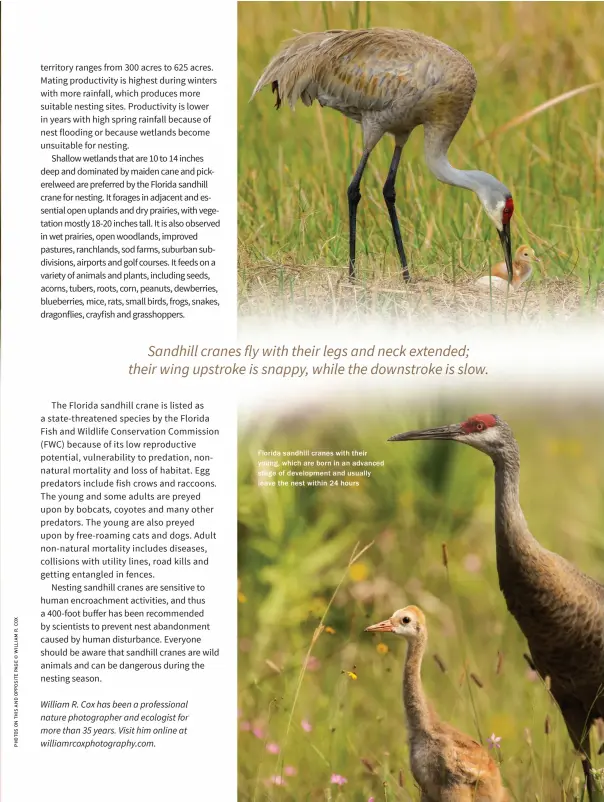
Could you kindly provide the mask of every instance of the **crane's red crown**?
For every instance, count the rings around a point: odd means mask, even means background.
[[[514,203],[511,196],[506,199],[504,207],[502,213],[502,220],[503,224],[508,224],[513,216],[514,210]]]
[[[478,433],[486,429],[497,425],[498,422],[496,416],[491,414],[479,414],[469,418],[460,425],[465,434]]]

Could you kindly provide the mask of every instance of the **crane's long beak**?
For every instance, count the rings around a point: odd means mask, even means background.
[[[369,626],[364,630],[367,632],[393,632],[393,626],[390,620],[385,620],[380,622],[373,625]]]
[[[463,433],[460,424],[451,425],[425,429],[423,430],[414,430],[403,433],[396,434],[388,438],[388,441],[434,440],[450,440]]]
[[[508,275],[508,281],[511,281],[513,277],[512,252],[510,229],[510,222],[503,224],[502,230],[498,232],[502,244]]]

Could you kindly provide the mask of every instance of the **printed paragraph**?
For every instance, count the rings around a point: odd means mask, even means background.
[[[40,173],[40,291],[41,317],[48,320],[172,320],[220,304],[217,274],[220,257],[220,211],[213,193],[221,171],[212,139],[214,122],[213,105],[219,85],[211,64],[108,64],[40,65],[40,146],[45,157]]]
[[[220,656],[212,644],[207,579],[212,566],[213,546],[219,536],[215,523],[221,486],[214,473],[211,440],[220,436],[202,402],[55,402],[41,421],[40,512],[40,557],[42,592],[40,601],[41,673],[42,682],[96,684],[115,671],[202,671],[208,661]]]
[[[258,486],[281,487],[328,487],[355,488],[360,486],[360,479],[370,479],[377,468],[384,468],[385,460],[371,461],[366,450],[342,449],[337,451],[303,448],[289,451],[273,450],[259,450],[256,471]]]
[[[139,748],[154,748],[160,736],[187,736],[189,715],[185,712],[189,706],[188,701],[151,699],[147,701],[85,699],[81,700],[41,700],[41,748],[68,748],[129,750]]]

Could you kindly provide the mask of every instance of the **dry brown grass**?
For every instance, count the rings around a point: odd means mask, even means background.
[[[439,277],[427,277],[405,284],[399,276],[366,278],[354,283],[349,282],[346,266],[341,268],[264,262],[255,264],[249,271],[239,268],[239,315],[287,319],[315,316],[342,323],[375,316],[397,319],[436,318],[442,323],[463,321],[465,325],[503,322],[530,323],[572,319],[601,318],[604,314],[604,292],[601,286],[586,286],[579,278],[569,277],[565,279],[541,277],[539,281],[530,281],[518,291],[507,294],[476,286],[474,275],[455,282]]]

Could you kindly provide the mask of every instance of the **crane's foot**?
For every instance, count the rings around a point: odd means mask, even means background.
[[[392,200],[386,199],[388,209],[392,226],[395,242],[400,261],[403,279],[406,283],[410,281],[410,275],[401,235],[395,207],[394,198]],[[394,190],[391,194],[394,196]]]

